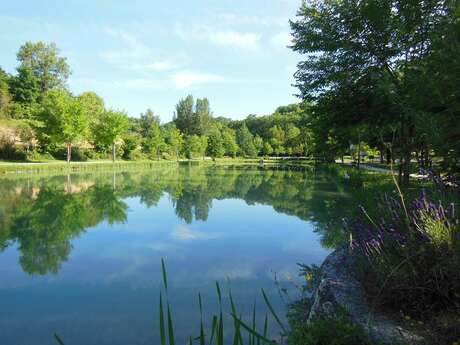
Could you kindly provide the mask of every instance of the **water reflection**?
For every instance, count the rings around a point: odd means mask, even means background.
[[[58,329],[70,343],[100,344],[157,343],[155,308],[160,281],[159,258],[166,257],[170,271],[172,299],[177,311],[178,335],[188,336],[195,329],[196,311],[196,292],[201,291],[209,309],[214,307],[214,281],[230,279],[235,297],[243,307],[242,313],[249,312],[259,289],[264,286],[272,297],[278,295],[272,281],[272,270],[277,272],[282,279],[295,274],[295,262],[320,263],[331,248],[344,241],[345,236],[341,229],[341,218],[348,214],[354,193],[331,172],[310,168],[299,169],[239,166],[218,167],[172,166],[129,172],[105,172],[48,177],[36,176],[15,177],[0,180],[0,299],[3,307],[0,316],[0,344],[32,343],[53,343],[48,336]]]
[[[233,198],[243,199],[250,205],[258,203],[272,206],[276,211],[314,222],[317,226],[316,230],[322,234],[323,246],[333,247],[343,241],[344,235],[341,231],[340,219],[348,213],[347,200],[351,199],[344,186],[336,182],[335,177],[311,168],[297,171],[291,169],[250,167],[202,168],[187,166],[145,171],[134,174],[125,172],[97,175],[83,175],[56,177],[48,181],[43,178],[0,182],[2,192],[0,216],[1,223],[0,250],[17,241],[21,253],[20,262],[24,271],[33,274],[57,273],[62,261],[66,261],[71,250],[70,241],[79,236],[87,229],[105,221],[110,224],[126,222],[128,207],[123,200],[127,198],[139,197],[141,203],[149,208],[156,206],[164,193],[168,194],[173,204],[176,215],[190,225],[194,220],[207,221],[212,205],[212,201]],[[204,235],[188,232],[186,227],[175,229],[174,235],[178,238],[196,238]]]

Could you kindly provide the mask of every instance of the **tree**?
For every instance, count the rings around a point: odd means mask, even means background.
[[[0,68],[0,117],[5,117],[6,115],[7,109],[11,99],[11,97],[9,89],[9,84],[10,78],[8,74]]]
[[[127,115],[124,113],[111,110],[107,110],[102,113],[100,120],[95,127],[95,131],[94,136],[98,142],[108,146],[111,145],[112,149],[112,159],[114,163],[116,159],[116,142],[126,130],[128,127],[129,123]]]
[[[27,69],[31,71],[35,77],[37,77],[41,93],[43,94],[49,90],[56,88],[64,88],[70,73],[70,69],[65,58],[59,56],[59,51],[55,43],[51,43],[47,44],[42,42],[27,42],[22,46],[21,46],[17,54],[17,58],[20,63],[20,69]]]
[[[397,0],[383,1],[372,0],[359,2],[337,1],[313,2],[304,2],[298,13],[297,21],[290,22],[294,39],[293,49],[299,53],[307,55],[308,59],[298,64],[298,70],[295,75],[303,99],[316,101],[320,106],[324,102],[328,103],[330,108],[338,110],[338,103],[342,103],[341,109],[345,112],[335,111],[330,126],[340,126],[342,122],[333,120],[349,116],[352,124],[365,123],[375,125],[381,121],[398,125],[397,137],[402,165],[402,181],[407,184],[409,177],[409,166],[416,135],[415,120],[420,111],[410,96],[414,78],[420,73],[416,70],[432,50],[434,34],[442,24],[447,13],[451,13],[450,2],[425,0],[412,2]]]
[[[87,136],[89,126],[88,119],[79,100],[71,96],[67,91],[61,90],[53,90],[46,93],[41,105],[38,109],[35,117],[39,120],[41,124],[36,126],[36,130],[44,137],[54,143],[60,144],[65,143],[67,147],[67,162],[70,163],[71,159],[71,155],[72,145],[83,139]]]
[[[239,148],[236,141],[236,134],[234,130],[229,128],[223,128],[222,131],[222,135],[223,145],[225,152],[225,154],[231,156],[231,157],[235,157],[238,152]]]
[[[273,149],[270,144],[270,143],[266,141],[263,146],[262,152],[265,156],[269,156],[273,153]]]
[[[12,77],[10,83],[10,87],[13,99],[13,101],[28,106],[32,104],[36,103],[40,95],[40,87],[38,78],[36,77],[31,69],[23,66],[21,66],[17,69],[18,73],[17,76]]]
[[[123,143],[123,153],[122,157],[125,159],[134,159],[133,153],[134,153],[139,146],[141,142],[141,139],[138,134],[134,133],[127,133],[122,137]]]
[[[174,114],[173,120],[177,128],[183,133],[187,135],[190,134],[194,134],[193,129],[194,105],[194,101],[193,96],[189,95],[185,99],[181,99],[176,106],[176,110]]]
[[[225,151],[224,144],[221,132],[216,128],[209,133],[208,140],[207,151],[210,156],[214,158],[217,157],[222,157],[225,153]]]
[[[19,136],[26,149],[26,152],[29,152],[30,148],[33,148],[34,132],[31,126],[26,122],[20,122],[20,123],[17,129],[18,133]]]
[[[203,136],[201,137],[197,135],[191,135],[186,137],[185,142],[185,151],[187,158],[191,159],[192,158],[196,156],[199,156],[204,157],[206,151],[207,145],[207,137]]]
[[[181,150],[184,143],[184,141],[182,133],[178,130],[174,124],[165,127],[165,141],[168,146],[171,153],[175,156],[178,161],[179,159],[179,155]]]
[[[212,116],[208,99],[204,98],[205,99],[197,99],[196,102],[195,110],[194,114],[192,118],[193,119],[192,124],[192,130],[193,134],[201,135],[207,135],[209,130],[212,119]]]
[[[244,156],[255,157],[257,154],[257,152],[253,142],[253,137],[251,133],[248,129],[244,121],[243,123],[238,130],[236,134],[238,146],[239,146],[241,151]]]
[[[253,140],[254,146],[256,150],[257,154],[258,154],[262,151],[264,143],[262,138],[258,135],[256,135]]]
[[[78,96],[78,99],[83,108],[86,115],[89,121],[89,125],[91,137],[90,140],[94,145],[97,150],[105,150],[111,143],[107,143],[103,140],[99,140],[97,137],[97,133],[99,129],[105,109],[104,100],[94,92],[84,92]]]
[[[152,130],[152,128],[161,126],[160,125],[160,119],[158,116],[154,115],[154,113],[151,109],[147,109],[145,113],[141,114],[139,121],[139,127],[140,133],[144,138],[148,137]]]
[[[269,129],[270,141],[271,147],[272,145],[273,150],[276,155],[280,155],[284,153],[285,151],[284,142],[285,144],[285,135],[284,131],[280,126],[276,125]]]
[[[155,156],[158,160],[160,157],[161,151],[165,145],[163,136],[160,127],[160,118],[154,114],[154,113],[151,109],[147,109],[145,113],[141,114],[139,121],[139,129],[142,139],[143,151],[151,156]]]
[[[177,105],[173,120],[177,128],[183,133],[187,135],[196,135],[200,136],[207,135],[211,127],[212,119],[212,114],[210,108],[208,98],[201,99],[197,99],[196,106],[192,95],[188,95],[185,99],[181,99]]]

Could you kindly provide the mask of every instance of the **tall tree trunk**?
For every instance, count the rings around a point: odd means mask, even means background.
[[[414,135],[415,127],[412,120],[410,116],[403,118],[401,125],[401,137],[402,147],[400,167],[401,176],[400,179],[402,185],[408,185],[410,176],[410,169],[412,148],[412,140]]]
[[[71,159],[72,145],[73,144],[69,143],[67,145],[67,163],[70,163]]]
[[[113,163],[115,163],[116,157],[116,150],[115,143],[112,143],[112,157]]]
[[[358,169],[360,169],[361,163],[361,142],[359,139],[358,148]]]

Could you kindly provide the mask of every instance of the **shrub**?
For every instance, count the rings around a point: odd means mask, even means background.
[[[437,311],[458,310],[460,306],[460,297],[458,293],[460,286],[460,227],[453,203],[446,207],[441,203],[432,203],[424,192],[406,207],[404,203],[386,195],[379,200],[380,220],[374,220],[362,206],[362,218],[346,224],[352,236],[352,247],[357,254],[357,260],[361,263],[359,273],[362,281],[375,302],[404,313],[421,317],[431,315]]]
[[[27,152],[26,157],[27,161],[35,162],[42,161],[54,160],[54,157],[50,154],[48,152],[42,153],[36,150],[32,150],[32,151]]]
[[[344,313],[339,313],[334,316],[323,318],[318,318],[311,321],[308,325],[305,319],[297,314],[296,310],[302,314],[305,307],[302,302],[298,302],[297,306],[291,306],[288,316],[291,328],[288,338],[288,344],[293,345],[370,345],[371,343],[366,337],[362,329],[358,326],[349,322]]]
[[[26,152],[22,149],[17,147],[12,139],[5,136],[1,137],[0,138],[0,159],[16,161],[22,161],[26,159]]]
[[[72,161],[78,161],[82,162],[87,161],[90,159],[93,159],[97,157],[97,153],[94,150],[90,149],[76,147],[72,147],[72,151],[71,158]],[[65,160],[66,160],[67,156],[67,150],[65,147],[61,147],[57,149],[56,149],[53,154],[56,159]]]

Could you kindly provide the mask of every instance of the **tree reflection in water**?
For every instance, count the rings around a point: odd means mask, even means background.
[[[243,199],[249,204],[263,204],[272,206],[276,211],[314,222],[317,231],[321,233],[323,246],[334,247],[346,241],[346,234],[342,231],[341,218],[350,215],[354,199],[359,198],[359,191],[349,187],[338,178],[336,172],[312,167],[292,168],[286,167],[173,165],[154,169],[122,172],[100,172],[93,174],[78,174],[50,177],[28,177],[0,180],[0,252],[16,242],[20,252],[20,263],[24,271],[30,274],[58,273],[62,263],[67,260],[72,249],[72,240],[103,221],[113,224],[126,222],[128,217],[125,198],[136,197],[147,207],[155,207],[162,196],[167,194],[174,206],[176,215],[188,223],[198,220],[206,221],[212,208],[212,201],[233,198]]]

